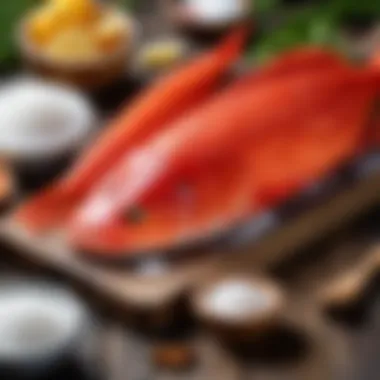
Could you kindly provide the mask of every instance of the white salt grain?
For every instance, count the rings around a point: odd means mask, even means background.
[[[230,280],[216,285],[208,295],[206,302],[211,311],[217,314],[224,318],[231,319],[238,319],[250,316],[256,312],[260,312],[268,306],[270,301],[266,295],[259,288],[255,288],[250,282],[243,280]]]

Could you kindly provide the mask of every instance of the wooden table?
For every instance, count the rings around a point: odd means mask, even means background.
[[[108,380],[128,379],[132,380],[147,379],[167,379],[180,380],[184,379],[205,380],[217,378],[223,380],[268,379],[319,379],[318,374],[322,373],[324,369],[316,367],[302,368],[298,371],[291,368],[297,365],[297,359],[291,358],[287,365],[274,361],[270,364],[264,365],[259,360],[257,364],[251,364],[219,351],[199,332],[196,336],[199,351],[208,357],[200,362],[204,363],[193,371],[177,374],[161,370],[149,365],[150,359],[149,351],[156,339],[150,338],[150,342],[138,338],[122,324],[115,323],[110,326],[108,337],[115,347],[120,346],[116,351],[120,354],[119,359],[111,357],[115,365],[113,375]],[[288,285],[294,292],[303,293],[318,285],[319,280],[327,276],[339,267],[354,265],[361,252],[380,239],[380,209],[362,219],[349,228],[337,234],[328,241],[320,243],[310,255],[291,261],[277,269],[274,275]],[[333,321],[334,325],[341,334],[348,353],[348,362],[341,367],[337,364],[337,374],[331,379],[352,380],[375,380],[379,378],[380,365],[378,359],[378,355],[380,347],[380,298],[379,287],[376,286],[363,295],[363,299],[368,298],[351,312]],[[249,361],[256,363],[253,356]],[[141,367],[135,365],[139,363]]]
[[[53,379],[62,378],[112,380],[170,380],[200,380],[219,379],[223,380],[264,379],[292,380],[303,379],[328,379],[319,375],[325,370],[312,360],[303,365],[305,347],[297,348],[298,343],[292,342],[286,349],[288,358],[276,359],[271,358],[267,364],[253,355],[248,361],[215,345],[212,339],[198,328],[189,330],[192,325],[184,324],[176,329],[168,329],[165,333],[152,330],[142,332],[131,325],[120,321],[116,313],[94,300],[88,301],[101,322],[99,332],[100,336],[97,361],[102,360],[103,374],[97,373],[97,377],[85,376],[82,368],[68,367]],[[273,275],[285,284],[295,293],[302,295],[309,292],[338,267],[353,265],[363,251],[377,240],[380,232],[380,207],[378,211],[364,218],[316,247],[309,253],[282,265],[275,270]],[[343,365],[337,363],[337,374],[330,379],[353,380],[377,380],[380,367],[377,357],[380,347],[380,295],[377,288],[370,295],[365,305],[333,322],[335,328],[343,339],[345,349],[349,354],[349,360]],[[173,338],[194,345],[197,357],[196,366],[190,370],[178,373],[157,368],[152,362],[152,349]],[[39,275],[57,280],[57,278],[34,267],[26,266],[16,258],[5,261],[1,260],[1,276],[22,276]],[[326,341],[326,348],[333,343]]]

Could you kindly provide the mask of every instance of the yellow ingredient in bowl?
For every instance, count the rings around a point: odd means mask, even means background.
[[[142,64],[147,67],[157,68],[161,68],[169,66],[177,62],[181,58],[183,53],[182,48],[178,43],[172,42],[160,42],[147,47],[142,53],[141,58]]]
[[[98,47],[96,43],[87,30],[78,28],[76,29],[72,28],[67,30],[66,30],[59,33],[52,39],[46,49],[46,53],[51,59],[62,62],[89,62],[100,58],[103,56],[102,52]]]
[[[94,0],[53,0],[52,4],[53,4],[56,9],[63,14],[66,14],[69,18],[70,22],[77,25],[89,23],[96,21],[100,16],[101,12],[100,5]]]
[[[65,19],[63,14],[57,10],[57,8],[50,6],[46,6],[39,9],[32,15],[28,24],[28,32],[33,40],[38,44],[46,44],[54,34],[66,24]]]
[[[95,25],[93,31],[93,35],[100,48],[107,52],[115,50],[125,39],[127,30],[125,20],[118,12],[114,11],[107,11]]]
[[[124,43],[128,43],[128,33],[130,29],[126,23],[126,17],[115,8],[103,6],[96,0],[51,0],[48,4],[34,12],[27,23],[27,31],[36,45],[41,48],[48,57],[57,61],[61,60],[65,62],[86,62],[95,59],[117,50]]]
[[[71,27],[80,26],[84,26],[97,21],[101,14],[100,6],[93,0],[53,0],[48,4],[39,9],[31,16],[31,20],[29,24],[29,31],[33,39],[40,44],[44,44],[57,33],[57,31]]]

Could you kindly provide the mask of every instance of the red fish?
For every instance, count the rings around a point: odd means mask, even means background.
[[[118,116],[108,127],[90,146],[79,159],[75,165],[63,179],[27,202],[19,211],[16,218],[31,229],[37,231],[53,227],[62,220],[104,174],[115,164],[122,154],[164,128],[166,124],[204,100],[216,89],[219,82],[241,53],[247,32],[247,28],[243,27],[234,32],[216,49],[203,55],[155,83],[145,91],[131,104],[126,106]]]
[[[254,152],[253,169],[255,180],[253,196],[256,201],[263,205],[274,205],[308,186],[313,184],[317,179],[326,175],[340,165],[360,152],[367,133],[374,97],[374,88],[368,87],[356,92],[344,95],[324,111],[305,121],[303,129],[274,137],[264,142],[257,142],[253,148]]]
[[[69,238],[75,247],[89,251],[95,255],[116,256],[130,252],[165,248],[212,235],[248,217],[257,210],[272,206],[305,187],[309,183],[330,171],[355,153],[360,144],[378,87],[380,77],[374,64],[371,68],[356,68],[334,54],[317,49],[305,48],[286,54],[263,69],[244,76],[219,94],[202,101],[189,95],[186,107],[166,119],[161,116],[165,113],[157,104],[149,110],[158,113],[160,122],[151,129],[147,120],[134,130],[121,149],[117,136],[121,137],[121,121],[115,133],[106,134],[94,156],[89,155],[85,165],[79,163],[76,170],[57,185],[50,202],[47,192],[41,196],[42,217],[33,216],[33,208],[24,209],[23,218],[29,226],[39,227],[55,223],[77,206],[68,228]],[[96,163],[108,148],[113,160],[106,159],[99,167]],[[113,154],[111,146],[115,146],[116,160]],[[80,175],[82,168],[88,177]],[[34,214],[38,204],[34,201]]]
[[[299,190],[313,180],[333,169],[347,158],[355,154],[362,140],[364,131],[377,90],[376,77],[370,70],[336,66],[331,69],[294,76],[289,76],[237,93],[234,87],[172,126],[155,139],[148,141],[141,149],[126,155],[125,159],[86,201],[72,224],[70,230],[74,244],[100,254],[114,254],[135,249],[146,249],[164,241],[167,244],[183,240],[187,233],[179,233],[175,228],[161,229],[163,222],[152,221],[138,225],[138,231],[146,231],[141,235],[120,220],[120,215],[140,203],[144,204],[147,199],[160,200],[165,188],[163,184],[170,187],[178,176],[191,173],[190,167],[195,165],[196,171],[201,170],[202,166],[219,157],[228,157],[237,169],[241,150],[248,152],[245,157],[250,157],[251,163],[243,165],[247,179],[244,183],[241,201],[245,206],[245,217],[254,209],[268,207]],[[215,216],[229,226],[237,220],[220,204],[217,210],[208,214],[207,204],[200,207],[206,214],[201,228],[195,230],[189,227],[195,222],[190,218],[185,230],[188,234],[201,236],[214,226]],[[224,190],[225,182],[220,191],[232,199],[235,190],[242,188],[239,181],[235,189]],[[182,208],[179,204],[174,203],[174,210]],[[300,148],[295,150],[293,144],[298,144]],[[208,174],[211,179],[217,172]],[[194,210],[198,210],[198,204],[194,204]],[[200,215],[194,214],[195,221]],[[232,99],[231,93],[237,96]]]
[[[106,223],[147,196],[188,166],[198,166],[209,160],[237,149],[243,144],[265,133],[277,133],[280,129],[288,130],[296,127],[309,115],[314,115],[325,105],[342,95],[346,87],[356,90],[370,82],[368,77],[355,70],[347,71],[335,68],[331,70],[325,70],[318,75],[313,72],[293,77],[286,77],[261,86],[237,93],[232,88],[232,94],[227,90],[217,98],[196,109],[188,116],[174,122],[171,127],[136,150],[126,154],[124,158],[94,190],[81,207],[77,220],[81,220],[85,223],[95,204],[103,204],[102,213],[98,215],[98,222],[91,217],[91,223]]]

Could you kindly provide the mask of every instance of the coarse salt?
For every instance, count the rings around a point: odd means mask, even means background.
[[[270,304],[270,300],[266,294],[258,287],[254,287],[250,282],[243,279],[234,279],[217,284],[206,297],[207,306],[212,312],[224,318],[237,320],[251,315],[255,313],[259,313],[267,308]]]

